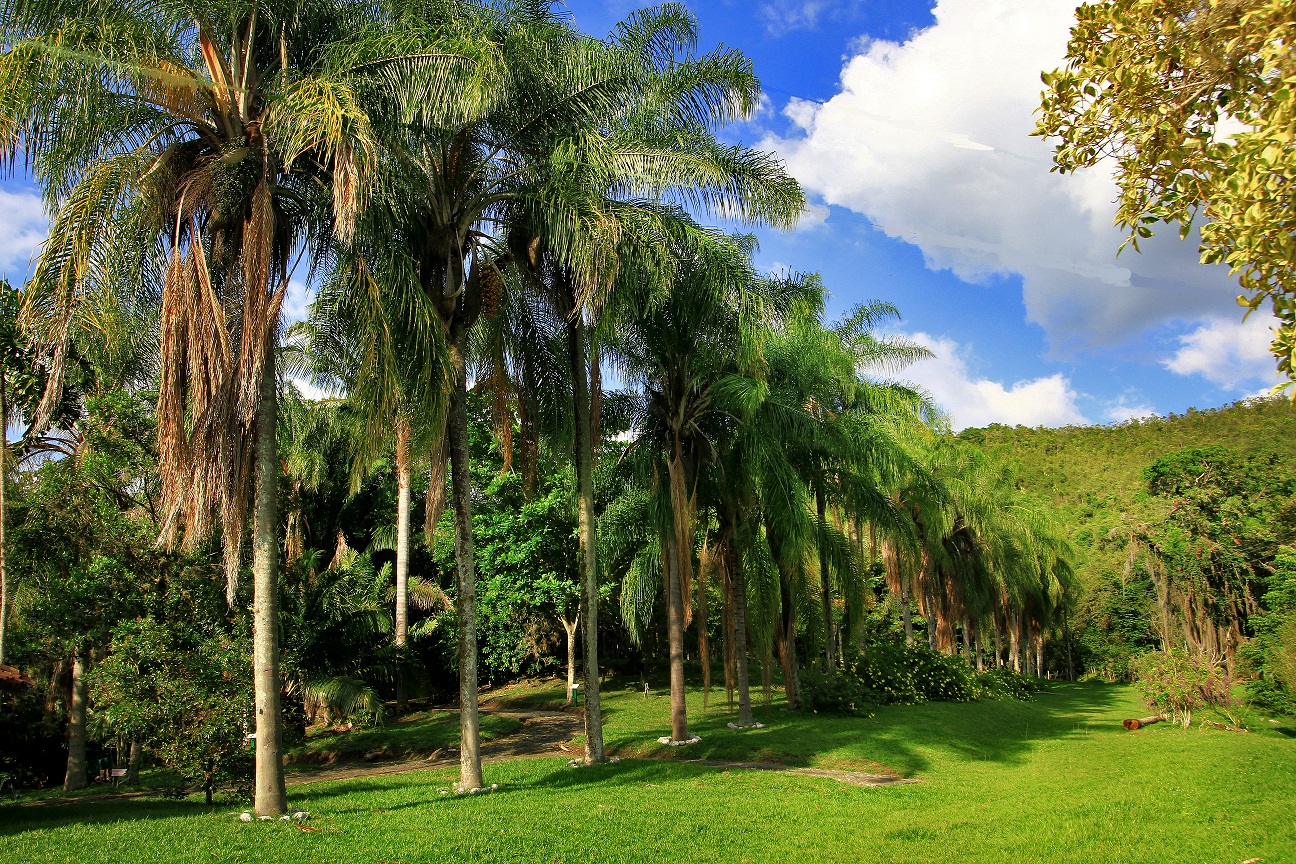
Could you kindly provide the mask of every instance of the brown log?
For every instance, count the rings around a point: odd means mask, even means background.
[[[1166,720],[1165,716],[1153,716],[1151,717],[1136,719],[1127,719],[1123,721],[1123,726],[1126,730],[1133,731],[1137,730],[1144,726]]]

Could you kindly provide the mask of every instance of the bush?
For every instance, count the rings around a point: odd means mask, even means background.
[[[92,696],[111,727],[143,742],[162,764],[178,773],[189,784],[205,792],[209,805],[218,786],[232,782],[237,792],[250,787],[253,765],[246,738],[253,702],[249,640],[218,633],[180,632],[148,618],[121,625],[114,633],[110,652],[91,673]]]
[[[977,698],[994,699],[1015,699],[1028,702],[1041,688],[1040,680],[1017,673],[1007,667],[976,673]]]
[[[1201,655],[1176,650],[1172,652],[1151,652],[1135,658],[1130,664],[1131,676],[1148,706],[1186,728],[1190,725],[1193,711],[1204,706],[1233,706],[1235,702],[1230,693],[1231,683],[1223,666]]]
[[[912,704],[928,701],[971,701],[977,698],[974,671],[957,655],[944,655],[925,646],[908,647],[894,643],[878,643],[868,647],[855,663],[852,672],[866,688],[874,693],[879,704]]]
[[[870,714],[876,705],[913,704],[932,701],[972,701],[980,699],[1012,699],[1029,700],[1040,687],[1036,681],[1006,669],[976,673],[959,655],[944,655],[925,646],[907,647],[899,643],[882,642],[871,644],[843,670],[826,674],[816,665],[803,670],[801,681],[801,696],[805,708],[812,711],[853,715]]]
[[[857,676],[845,671],[836,671],[826,674],[815,664],[802,671],[800,679],[800,695],[804,709],[808,711],[849,715],[872,716],[873,710],[879,702],[875,693],[861,682]]]

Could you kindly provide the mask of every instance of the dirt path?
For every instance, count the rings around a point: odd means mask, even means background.
[[[729,770],[751,770],[776,772],[806,776],[830,778],[848,784],[867,787],[876,787],[915,783],[922,782],[916,778],[905,778],[891,774],[873,774],[860,772],[830,769],[798,768],[772,763],[730,762],[710,760],[679,760]]]
[[[482,760],[487,763],[514,759],[546,756],[577,755],[577,749],[567,744],[583,727],[580,715],[554,711],[484,711],[480,713],[519,719],[522,724],[514,733],[482,744]],[[291,786],[337,780],[397,774],[439,768],[458,764],[458,748],[447,748],[422,758],[350,764],[292,772],[286,776],[286,785]]]
[[[579,756],[579,749],[567,743],[583,729],[580,715],[551,711],[482,711],[521,720],[522,726],[510,735],[482,744],[482,762],[496,762],[519,758]],[[458,763],[458,750],[452,748],[446,751],[437,751],[425,758],[344,765],[290,773],[285,780],[289,786],[337,780],[390,775],[451,766]],[[673,758],[667,761],[706,766],[724,770],[745,770],[766,771],[826,778],[857,786],[877,787],[921,782],[917,779],[888,775],[829,769],[801,768],[771,763],[735,762]]]

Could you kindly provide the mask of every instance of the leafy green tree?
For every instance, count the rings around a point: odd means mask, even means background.
[[[1291,86],[1296,64],[1290,33],[1296,26],[1296,7],[1285,0],[1103,0],[1078,7],[1065,67],[1044,74],[1044,92],[1036,134],[1059,138],[1053,161],[1065,173],[1113,158],[1120,195],[1116,222],[1129,230],[1132,243],[1150,236],[1156,222],[1178,223],[1184,239],[1197,219],[1201,219],[1201,261],[1228,264],[1246,292],[1238,303],[1254,311],[1268,298],[1280,323],[1272,349],[1282,373],[1296,374],[1296,214],[1291,191],[1296,174],[1296,91]]]
[[[362,103],[360,77],[380,75],[383,46],[349,36],[361,7],[339,0],[157,3],[123,0],[87,4],[56,0],[9,0],[0,12],[6,50],[0,58],[0,133],[5,165],[22,154],[55,217],[23,299],[26,322],[48,348],[51,380],[36,426],[47,422],[58,393],[72,332],[95,329],[99,309],[160,302],[158,432],[165,515],[163,534],[194,550],[220,525],[231,602],[240,565],[250,489],[256,487],[253,526],[258,742],[258,813],[277,814],[285,808],[280,746],[275,591],[278,570],[275,354],[280,309],[296,251],[305,242],[321,243],[331,231],[348,237],[377,153]]]
[[[86,786],[86,677],[93,654],[107,645],[112,628],[121,620],[133,617],[141,610],[142,594],[141,576],[147,576],[140,553],[150,545],[139,524],[133,524],[104,491],[87,482],[72,459],[44,465],[14,519],[11,554],[13,566],[39,601],[26,610],[21,624],[50,659],[69,659],[72,672],[71,699],[68,709],[68,760],[64,789],[73,790]]]
[[[251,647],[248,639],[216,630],[193,628],[192,622],[177,616],[163,623],[151,617],[123,623],[113,632],[108,652],[92,672],[90,692],[104,718],[116,729],[143,743],[161,763],[204,792],[207,804],[211,805],[216,788],[225,783],[247,786],[252,777],[252,758],[245,735],[253,700],[251,670],[245,660]]]
[[[1291,500],[1296,493],[1296,479],[1277,456],[1260,454],[1245,457],[1220,446],[1182,450],[1155,461],[1145,472],[1148,491],[1162,500],[1162,513],[1159,519],[1135,531],[1137,542],[1150,553],[1150,570],[1157,596],[1157,629],[1165,647],[1182,645],[1191,653],[1226,661],[1232,673],[1235,653],[1251,634],[1250,620],[1266,591],[1280,539],[1289,536],[1293,529]]]

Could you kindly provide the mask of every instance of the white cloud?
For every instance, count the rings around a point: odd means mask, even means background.
[[[1156,409],[1148,405],[1135,403],[1131,404],[1122,396],[1117,402],[1107,407],[1103,414],[1107,421],[1113,423],[1122,423],[1132,420],[1158,416]]]
[[[924,333],[908,334],[907,338],[930,349],[935,356],[917,363],[905,370],[902,377],[927,391],[942,410],[949,414],[954,431],[996,423],[1031,426],[1061,426],[1088,422],[1077,406],[1077,395],[1068,378],[1059,373],[1034,379],[1017,381],[1009,385],[974,375],[968,368],[969,352],[947,337],[934,337]]]
[[[297,280],[290,280],[282,305],[282,314],[285,325],[306,320],[309,310],[309,306],[315,297],[314,289]]]
[[[47,223],[39,194],[25,192],[13,193],[0,189],[0,274],[7,275],[13,283],[19,282],[25,277],[33,250],[46,237]]]
[[[768,32],[773,35],[779,35],[791,30],[804,29],[815,29],[824,15],[833,12],[836,4],[831,0],[803,0],[803,2],[789,2],[789,0],[776,0],[760,5],[758,16],[764,21]]]
[[[796,231],[809,231],[823,226],[829,217],[831,208],[808,200],[796,227]]]
[[[1263,380],[1277,381],[1275,361],[1268,348],[1273,337],[1270,329],[1274,322],[1269,316],[1258,312],[1243,321],[1238,317],[1230,318],[1220,317],[1210,319],[1195,330],[1179,338],[1180,348],[1163,364],[1171,371],[1181,375],[1200,375],[1223,389],[1237,391],[1253,389],[1256,383]]]
[[[338,394],[327,389],[316,386],[306,379],[297,377],[292,377],[288,379],[298,391],[303,398],[316,401],[331,398],[337,398]]]
[[[762,146],[777,150],[808,191],[827,204],[845,207],[868,217],[881,231],[921,247],[929,267],[950,270],[967,281],[982,282],[995,275],[1020,274],[1028,319],[1045,327],[1053,345],[1061,348],[1120,343],[1160,320],[1199,320],[1230,307],[1236,289],[1224,268],[1197,264],[1196,243],[1180,241],[1172,229],[1116,258],[1123,234],[1111,225],[1116,190],[1109,173],[1096,169],[1071,175],[1051,174],[1051,144],[1030,136],[1041,89],[1040,72],[1062,64],[1076,0],[938,0],[934,24],[903,43],[861,39],[843,71],[840,92],[825,104],[793,99],[783,111],[801,131],[786,139],[768,136]]]

